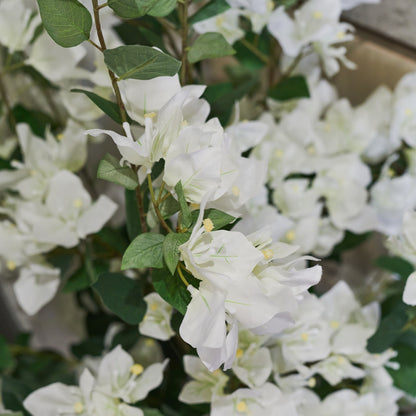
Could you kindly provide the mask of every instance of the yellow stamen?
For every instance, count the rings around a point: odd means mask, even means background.
[[[211,219],[208,218],[203,220],[203,224],[205,231],[210,232],[214,229],[214,225]]]
[[[152,119],[157,115],[156,112],[151,112],[149,113],[145,113],[144,116],[146,118],[150,118]]]
[[[243,350],[241,349],[237,349],[236,354],[236,358],[241,358],[244,354]]]
[[[224,22],[224,20],[223,16],[218,16],[216,19],[216,24],[217,26],[221,26]]]
[[[309,338],[309,336],[306,332],[301,334],[301,338],[303,341],[307,341]]]
[[[316,385],[316,379],[314,377],[310,377],[307,383],[307,384],[310,388],[314,388]]]
[[[395,171],[391,168],[390,167],[387,171],[387,175],[390,177],[393,177],[395,175]]]
[[[313,14],[313,18],[317,19],[321,19],[322,17],[323,16],[321,11],[314,11]]]
[[[240,190],[237,186],[233,186],[232,189],[232,194],[237,197],[240,195]]]
[[[73,207],[77,208],[81,208],[83,205],[83,203],[81,199],[75,199],[73,202]]]
[[[240,401],[236,406],[236,410],[239,412],[247,412],[248,408],[245,402],[244,401]]]
[[[73,409],[76,414],[81,414],[84,410],[84,405],[80,402],[78,402],[74,404]]]
[[[269,259],[273,257],[273,251],[270,249],[265,249],[267,250],[262,250],[262,254],[264,255],[265,259]]]
[[[136,376],[137,376],[143,373],[144,369],[142,365],[138,364],[134,364],[130,369],[130,372]]]
[[[10,271],[14,271],[16,268],[17,267],[15,262],[11,260],[8,260],[6,263],[7,270],[8,268]]]
[[[185,127],[189,125],[189,122],[187,120],[183,120],[181,124],[182,124],[182,127]]]
[[[152,303],[150,306],[150,310],[152,311],[156,311],[158,309],[158,305],[156,303]]]
[[[275,149],[274,155],[279,158],[281,158],[283,155],[283,151],[279,149],[277,149],[276,151]]]
[[[339,327],[339,322],[337,321],[332,321],[331,320],[330,325],[333,329],[338,329]]]
[[[337,38],[339,39],[343,39],[345,36],[345,32],[341,31],[340,30],[337,34]]]
[[[192,203],[191,202],[190,207],[194,210],[196,210],[200,208],[200,204]]]
[[[285,236],[287,241],[291,242],[295,240],[296,236],[296,235],[295,231],[291,230],[287,232]]]
[[[408,116],[412,116],[413,114],[413,113],[412,109],[408,108],[406,109],[405,110],[405,115]]]
[[[37,171],[33,169],[30,170],[30,175],[33,176],[35,176],[37,173]]]
[[[56,138],[58,141],[62,141],[64,137],[64,135],[62,134],[58,134],[56,137]]]
[[[338,364],[342,365],[345,364],[346,360],[344,357],[340,356],[338,356],[337,359]]]

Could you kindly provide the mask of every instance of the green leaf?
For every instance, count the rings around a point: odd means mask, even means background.
[[[154,233],[143,233],[134,239],[127,249],[123,257],[122,262],[121,269],[124,270],[132,268],[145,268],[149,267],[156,268],[164,268],[163,257],[163,242],[165,238],[163,235]]]
[[[212,0],[200,9],[193,15],[187,21],[192,24],[196,23],[200,21],[205,20],[212,17],[224,12],[230,8],[230,5],[224,0]]]
[[[195,63],[202,60],[216,58],[235,54],[236,52],[232,46],[228,43],[222,34],[215,32],[207,32],[198,37],[191,48],[189,49],[188,56],[188,61],[191,63]]]
[[[211,105],[211,110],[210,117],[218,117],[222,124],[226,124],[230,116],[235,103],[247,94],[253,91],[259,82],[257,75],[253,74],[251,78],[246,79],[238,85],[234,85],[230,83],[225,83],[208,86],[203,96]]]
[[[77,292],[86,289],[96,282],[91,280],[91,270],[89,270],[84,266],[72,275],[67,281],[62,290],[62,291],[66,293]],[[91,264],[93,270],[92,273],[95,276],[103,272],[107,269],[105,265],[100,263],[95,264]]]
[[[106,180],[123,186],[127,189],[131,190],[135,190],[139,184],[138,180],[137,175],[130,167],[126,166],[120,166],[120,162],[119,159],[109,154],[105,154],[107,155],[101,161],[98,167],[97,178]]]
[[[17,123],[25,123],[29,125],[33,133],[39,137],[44,137],[46,129],[49,125],[53,129],[57,127],[57,122],[48,115],[40,111],[29,109],[18,103],[12,110],[15,119]]]
[[[98,244],[104,244],[110,247],[114,250],[121,254],[123,254],[127,248],[129,244],[129,242],[124,232],[121,232],[121,230],[111,228],[106,226],[101,229],[98,233],[94,234],[94,237]]]
[[[17,410],[23,410],[23,403],[26,397],[34,390],[24,382],[20,380],[4,375],[2,375],[2,392],[3,404],[5,408]]]
[[[77,0],[37,0],[43,24],[50,37],[58,44],[63,47],[73,47],[89,39],[92,23],[92,19],[88,10]]]
[[[281,101],[306,97],[310,97],[309,89],[306,80],[303,76],[295,76],[288,78],[281,81],[268,92],[268,96],[276,100]]]
[[[147,80],[161,76],[173,76],[179,71],[181,64],[179,61],[169,55],[147,46],[135,45],[129,45],[107,50],[103,52],[106,65],[121,79],[136,79]]]
[[[114,314],[130,325],[136,325],[141,322],[146,311],[146,303],[144,301],[140,282],[136,280],[131,279],[120,273],[104,273],[99,276],[98,280],[92,287],[98,292],[104,303]]]
[[[403,390],[414,397],[416,397],[416,350],[408,345],[400,345],[395,347],[395,349],[398,353],[398,355],[395,359],[400,365],[399,369],[395,370],[389,368],[388,370],[394,381],[394,385],[400,389]]]
[[[85,268],[82,268],[79,270],[70,277],[64,286],[62,290],[62,291],[67,293],[70,292],[75,292],[83,290],[89,287],[91,283],[87,272]]]
[[[219,230],[236,220],[236,218],[226,213],[216,209],[209,209],[204,212],[204,219],[209,218],[213,223],[214,226],[213,231]],[[197,210],[192,212],[192,218],[194,224],[197,219],[199,214],[199,210]]]
[[[191,297],[184,284],[177,273],[172,276],[168,269],[160,269],[158,270],[154,270],[152,274],[152,281],[155,289],[164,300],[170,304],[183,315],[185,314],[187,306],[191,299]]]
[[[181,210],[182,218],[182,225],[186,228],[190,227],[192,223],[192,218],[189,207],[185,199],[185,198],[181,181],[180,181],[175,185],[175,190],[177,195]]]
[[[379,256],[375,261],[375,265],[382,269],[398,274],[402,279],[406,279],[414,270],[414,268],[412,264],[406,260],[400,257],[392,256]]]
[[[163,17],[171,13],[176,6],[177,0],[109,0],[108,3],[109,7],[113,9],[115,13],[121,17],[129,19],[130,18],[135,18],[143,16],[147,14],[157,17]]]
[[[24,416],[22,412],[8,412],[6,413],[0,413],[0,416]]]
[[[77,89],[71,89],[71,92],[78,93],[82,93],[84,94],[107,115],[118,124],[122,124],[122,119],[120,114],[120,110],[117,104],[110,101],[90,91],[85,90],[76,88]]]
[[[397,339],[401,336],[403,327],[405,326],[408,320],[408,316],[406,312],[407,306],[402,303],[398,303],[381,321],[380,325],[375,334],[368,340],[367,347],[368,350],[373,353],[380,353],[393,346]]]
[[[180,210],[180,205],[178,201],[171,195],[167,197],[159,207],[160,212],[163,218],[166,219],[170,217],[174,214]],[[165,191],[162,195],[166,195]]]
[[[126,221],[127,225],[127,231],[130,241],[134,240],[142,231],[140,220],[140,214],[137,200],[136,191],[126,189],[125,192]]]
[[[163,416],[163,415],[159,410],[151,408],[142,408],[143,412],[144,412],[144,416]]]
[[[0,335],[0,371],[13,367],[14,363],[14,360],[11,352],[4,337]]]
[[[190,235],[189,233],[169,233],[166,237],[163,243],[163,251],[165,262],[168,268],[172,275],[174,275],[180,257],[179,246],[185,243],[189,239]]]

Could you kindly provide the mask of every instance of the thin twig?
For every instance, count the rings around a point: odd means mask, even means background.
[[[125,106],[122,100],[121,95],[115,74],[108,68],[108,72],[112,83],[112,85],[116,98],[120,111],[121,118],[123,123],[127,121],[126,111]],[[101,26],[100,16],[99,11],[100,7],[98,4],[98,0],[92,0],[94,12],[94,17],[97,34],[101,48],[102,52],[103,52],[107,49],[106,45]]]
[[[150,174],[147,175],[147,176],[150,194],[152,203],[157,216],[163,228],[168,232],[172,232],[171,228],[169,227],[162,216],[157,204],[155,197],[154,189],[153,186]]]

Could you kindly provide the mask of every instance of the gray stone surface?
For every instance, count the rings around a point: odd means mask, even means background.
[[[345,16],[353,22],[355,22],[377,32],[385,34],[406,44],[416,49],[416,0],[382,0],[380,4],[374,5],[363,5],[345,13]]]

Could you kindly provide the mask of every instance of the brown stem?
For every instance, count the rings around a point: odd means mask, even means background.
[[[156,201],[152,182],[150,174],[147,175],[148,180],[149,190],[150,191],[151,199],[155,212],[163,228],[168,232],[172,232],[171,228],[168,226],[161,214]]]
[[[144,206],[142,196],[140,184],[136,189],[136,197],[138,205],[140,216],[140,221],[143,234],[144,233],[148,232],[147,228],[146,219],[146,214],[144,210]]]
[[[123,123],[127,121],[126,110],[124,104],[122,100],[121,95],[115,74],[108,68],[108,72],[112,83],[112,85],[120,111],[121,118]],[[107,49],[106,45],[101,26],[100,16],[99,11],[102,6],[98,6],[98,0],[92,0],[94,12],[94,17],[97,34],[102,52],[103,52]]]
[[[3,77],[1,73],[0,76],[0,96],[2,99],[5,105],[7,112],[7,116],[14,132],[16,131],[16,120],[14,115],[12,109],[10,102],[8,98],[6,88],[3,81]]]
[[[182,50],[182,63],[180,76],[182,85],[186,85],[189,81],[189,76],[188,51],[188,10],[189,0],[182,0],[179,4],[179,14],[181,22],[181,28]]]

